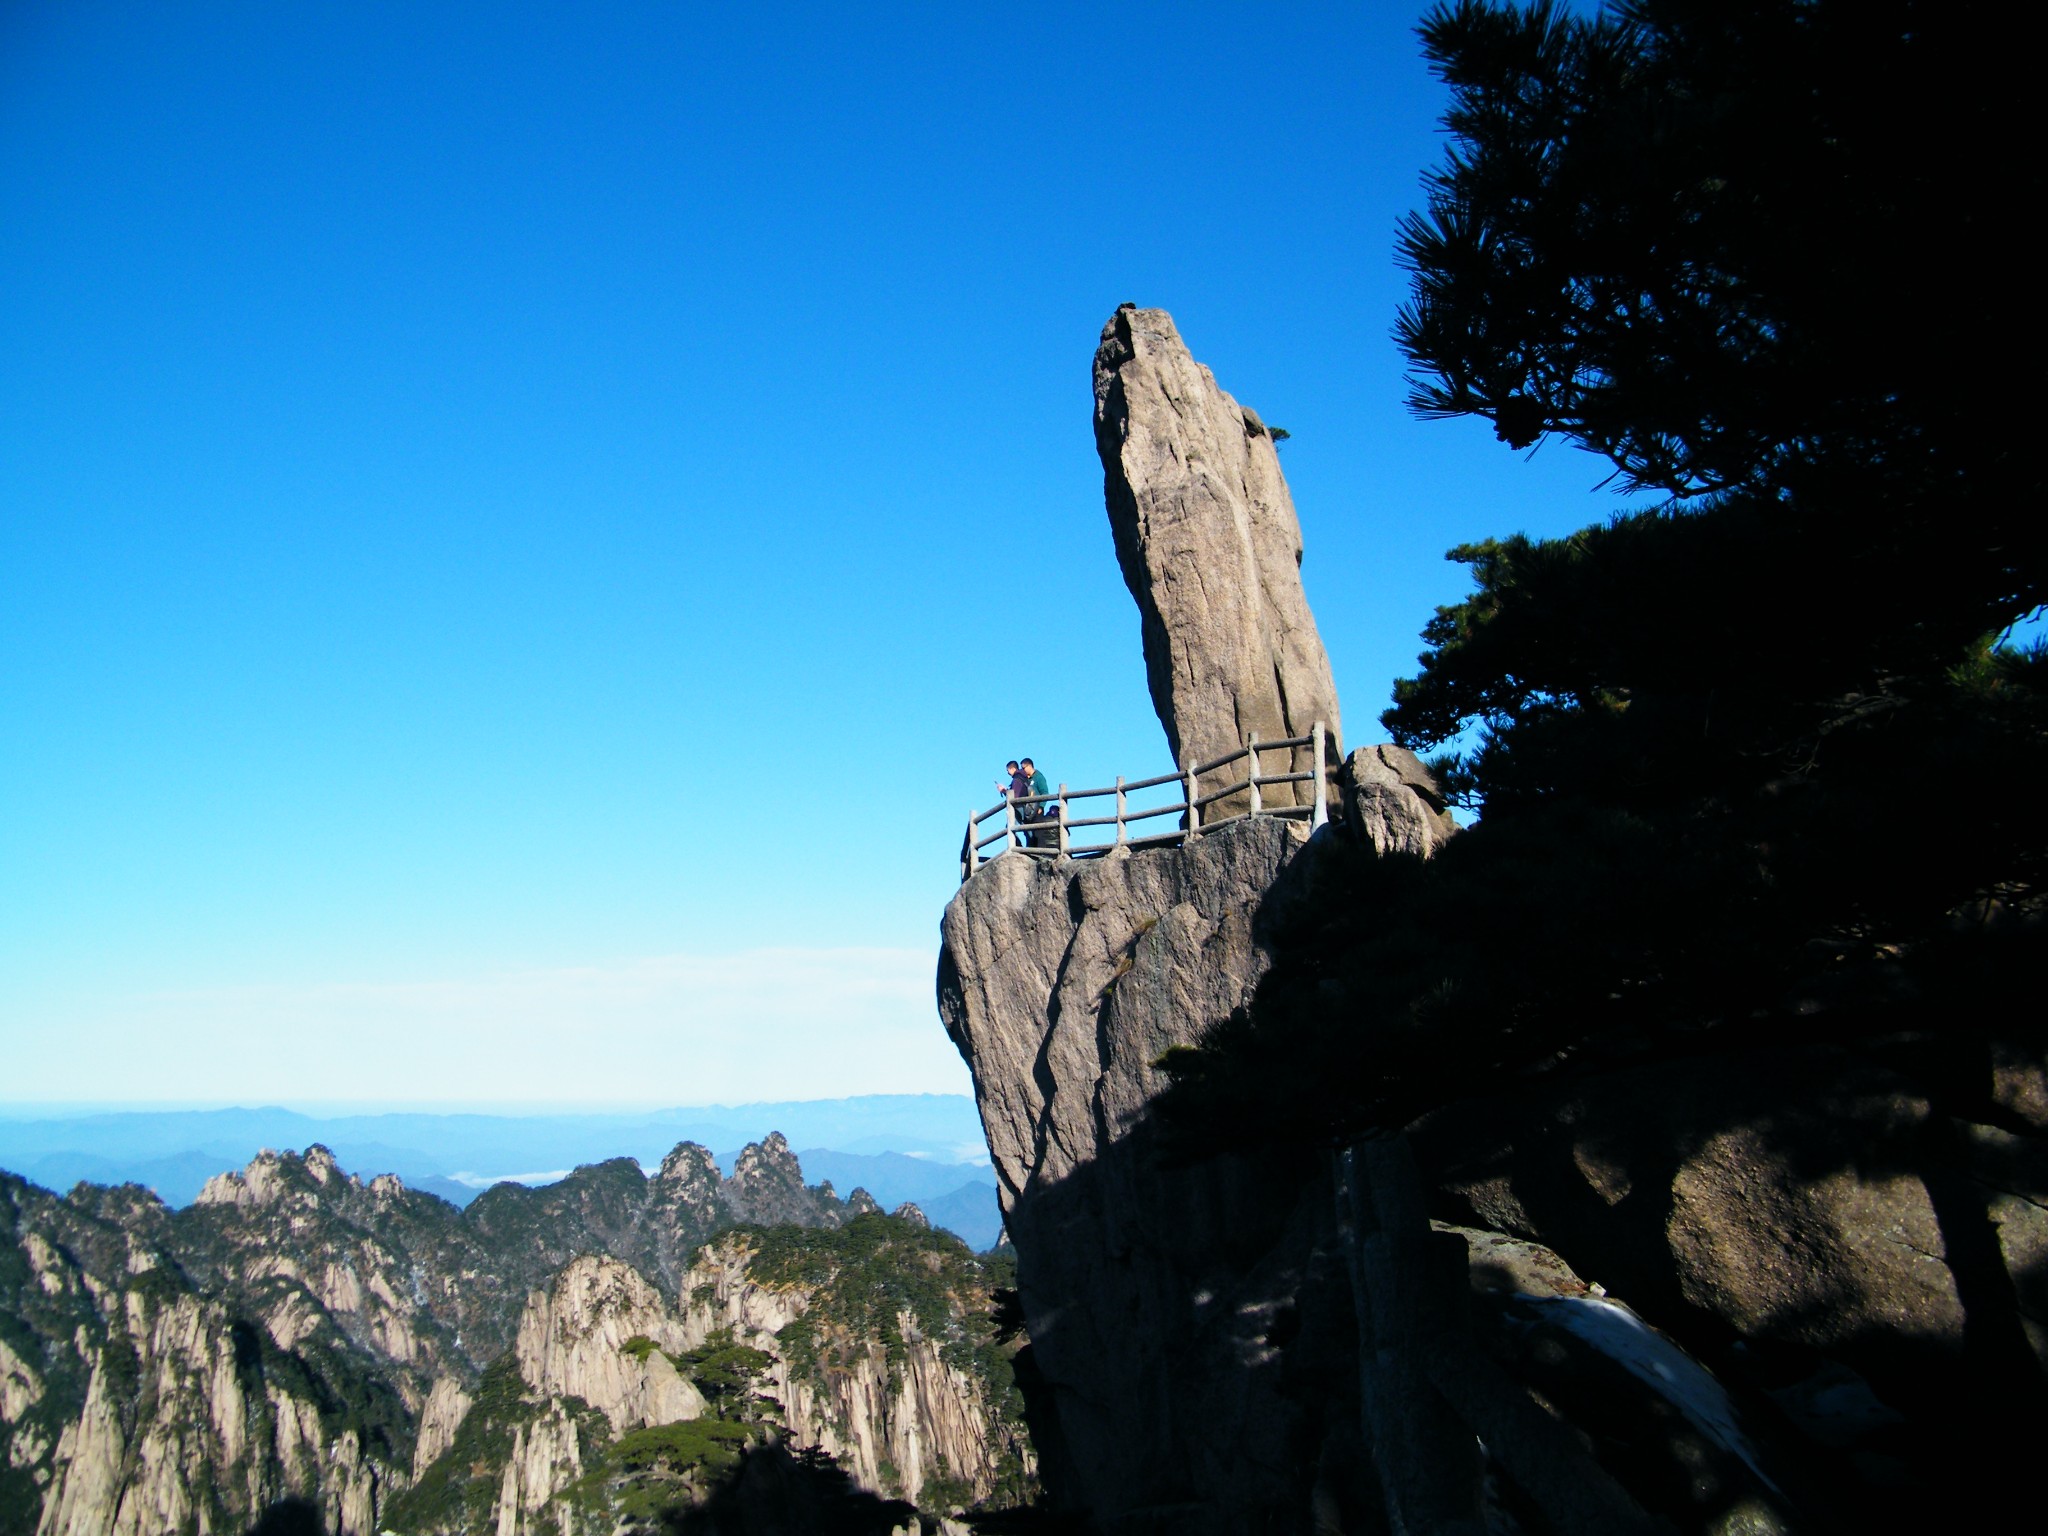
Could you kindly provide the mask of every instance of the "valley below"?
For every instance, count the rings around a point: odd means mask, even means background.
[[[946,1529],[962,1511],[1026,1502],[1037,1471],[1015,1378],[1021,1333],[999,1324],[1013,1271],[1005,1253],[978,1255],[909,1202],[886,1214],[867,1190],[808,1184],[784,1137],[774,1133],[740,1151],[726,1175],[705,1146],[680,1142],[650,1175],[631,1157],[586,1165],[541,1188],[502,1182],[461,1208],[385,1173],[364,1181],[318,1144],[214,1176],[182,1210],[137,1185],[79,1185],[61,1196],[10,1173],[0,1178],[0,1533],[45,1536],[150,1532],[557,1533],[622,1530]]]

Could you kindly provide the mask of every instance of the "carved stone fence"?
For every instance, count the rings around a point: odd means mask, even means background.
[[[1313,828],[1327,824],[1331,766],[1327,761],[1327,731],[1320,719],[1306,736],[1261,740],[1254,732],[1243,747],[1210,762],[1187,765],[1176,773],[1128,782],[1120,777],[1107,788],[1072,790],[1062,783],[1054,793],[1040,796],[1005,796],[997,805],[971,813],[961,854],[963,884],[984,864],[1007,852],[1048,859],[1097,857],[1121,848],[1174,846],[1239,821],[1260,817],[1307,820]],[[1286,750],[1292,763],[1294,749],[1309,748],[1312,769],[1274,773],[1263,772],[1259,754]],[[1311,803],[1267,806],[1262,790],[1272,785],[1314,784]],[[1132,809],[1127,796],[1169,784],[1178,785],[1183,797],[1165,804]],[[1202,794],[1201,780],[1244,762],[1244,776]],[[1113,799],[1112,815],[1074,816],[1075,802]],[[1132,833],[1133,824],[1165,816],[1182,818],[1171,830]],[[1226,814],[1209,816],[1203,813],[1225,803]],[[982,850],[997,845],[996,853],[985,857]]]

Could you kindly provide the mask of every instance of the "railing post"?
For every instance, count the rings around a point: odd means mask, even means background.
[[[1057,852],[1061,858],[1067,857],[1069,853],[1068,807],[1066,799],[1067,789],[1066,783],[1061,783],[1058,790],[1057,811]]]
[[[1196,778],[1190,767],[1184,763],[1182,770],[1185,784],[1187,824],[1185,830],[1185,839],[1191,840],[1200,836],[1200,813],[1197,803],[1197,783]]]
[[[1314,764],[1314,806],[1311,823],[1312,829],[1324,826],[1328,823],[1327,789],[1327,773],[1325,763],[1325,726],[1321,720],[1315,720],[1312,730],[1312,749]]]
[[[1248,738],[1248,760],[1249,816],[1256,819],[1262,812],[1262,799],[1259,780],[1260,767],[1256,731],[1251,731]]]
[[[1005,852],[1018,848],[1016,811],[1013,792],[1006,789],[1004,795],[1005,823],[1006,842]]]
[[[976,814],[971,808],[963,846],[961,879],[963,884],[970,879],[976,868],[977,852],[974,845],[977,828]]]
[[[1127,828],[1125,824],[1126,802],[1123,776],[1117,775],[1115,782],[1115,844],[1120,847],[1127,842]]]

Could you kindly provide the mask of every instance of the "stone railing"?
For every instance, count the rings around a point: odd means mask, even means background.
[[[1243,747],[1212,761],[1188,765],[1176,773],[1128,782],[1119,776],[1110,788],[1071,790],[1063,783],[1053,793],[1036,796],[1005,795],[997,805],[970,813],[961,859],[963,883],[991,859],[1011,852],[1047,859],[1097,857],[1121,848],[1174,846],[1239,821],[1262,817],[1307,820],[1313,828],[1327,824],[1331,767],[1327,761],[1328,732],[1319,719],[1306,736],[1261,740],[1254,732]],[[1312,769],[1274,773],[1263,772],[1260,753],[1294,750],[1309,747]],[[1267,806],[1262,790],[1267,786],[1313,783],[1311,803]],[[1177,786],[1182,797],[1163,804],[1130,807],[1129,796],[1168,785]],[[1071,813],[1074,802],[1113,798],[1113,814],[1076,817]],[[1201,794],[1200,780],[1245,762],[1244,776]],[[1171,830],[1133,834],[1132,825],[1170,814],[1182,818]],[[1205,817],[1205,810],[1235,799],[1225,815]],[[996,853],[985,857],[982,850],[998,844]],[[983,830],[1000,817],[1000,825]]]

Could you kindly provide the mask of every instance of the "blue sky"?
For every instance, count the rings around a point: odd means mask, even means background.
[[[1474,424],[1418,424],[1402,410],[1391,233],[1438,148],[1439,93],[1419,62],[1409,6],[757,7],[336,4],[166,6],[65,0],[0,8],[0,1100],[686,1103],[967,1087],[930,1003],[937,930],[966,813],[1019,751],[1077,785],[1169,767],[1144,688],[1135,609],[1114,567],[1090,430],[1089,362],[1100,326],[1120,300],[1166,307],[1225,387],[1293,435],[1282,456],[1305,527],[1307,586],[1333,659],[1351,742],[1366,742],[1432,608],[1465,590],[1444,549],[1485,534],[1564,531],[1612,512],[1599,463],[1554,444],[1526,461]]]

